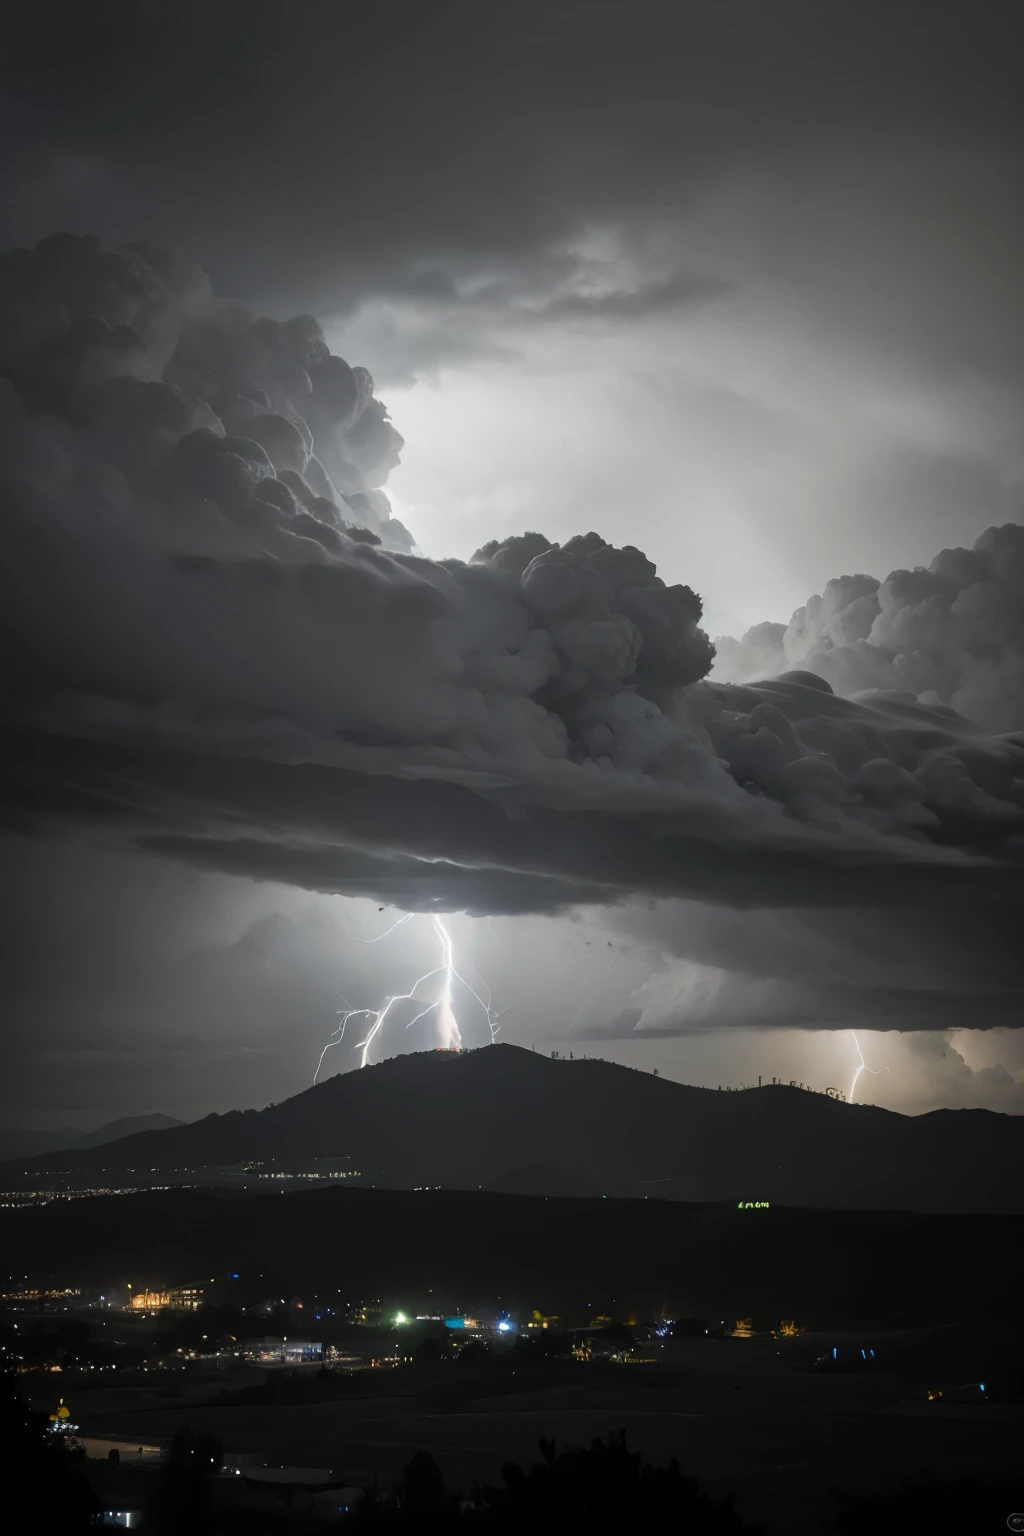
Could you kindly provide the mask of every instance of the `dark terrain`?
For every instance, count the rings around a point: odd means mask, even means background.
[[[876,1494],[908,1482],[971,1478],[985,1485],[1007,1483],[1018,1465],[1022,1410],[1009,1403],[949,1408],[922,1400],[921,1383],[973,1379],[954,1375],[935,1334],[923,1338],[927,1364],[902,1360],[915,1334],[864,1334],[885,1361],[877,1376],[825,1376],[808,1367],[829,1336],[781,1342],[768,1339],[670,1341],[658,1366],[582,1365],[569,1360],[452,1362],[360,1373],[340,1380],[330,1396],[287,1405],[237,1406],[195,1398],[170,1405],[145,1392],[87,1389],[71,1395],[86,1433],[122,1436],[129,1445],[165,1441],[183,1426],[215,1435],[232,1452],[256,1452],[270,1463],[332,1467],[358,1483],[391,1487],[417,1447],[430,1450],[452,1485],[467,1489],[476,1479],[495,1484],[504,1461],[535,1462],[541,1436],[572,1447],[625,1429],[630,1445],[662,1465],[673,1456],[715,1496],[732,1496],[745,1517],[762,1522],[772,1536],[808,1536],[831,1529],[841,1494]],[[1015,1501],[1000,1513],[998,1526],[979,1521],[959,1527],[966,1535],[1003,1528]],[[49,1408],[54,1388],[42,1389],[40,1405]],[[993,1340],[984,1337],[981,1352],[989,1354]],[[123,1481],[133,1469],[123,1468],[113,1475]]]
[[[329,1158],[360,1174],[362,1183],[403,1189],[426,1185],[532,1194],[642,1196],[689,1201],[767,1200],[785,1205],[956,1212],[1024,1212],[1024,1118],[977,1110],[941,1110],[915,1118],[780,1085],[729,1093],[687,1086],[599,1060],[555,1060],[507,1044],[459,1054],[429,1052],[395,1058],[364,1070],[338,1076],[268,1109],[213,1115],[187,1126],[138,1134],[99,1148],[76,1149],[9,1163],[0,1170],[0,1180],[11,1188],[51,1171],[138,1182],[140,1173],[176,1183],[199,1170],[228,1170],[246,1160],[291,1170]]]
[[[445,1191],[358,1190],[334,1187],[293,1194],[242,1194],[173,1190],[65,1201],[0,1213],[2,1247],[35,1284],[98,1286],[188,1284],[237,1271],[249,1283],[257,1272],[278,1277],[283,1295],[424,1297],[433,1289],[436,1304],[474,1306],[476,1298],[501,1298],[506,1305],[570,1315],[592,1305],[619,1314],[736,1317],[791,1318],[822,1324],[958,1320],[1014,1313],[1019,1303],[1019,1254],[1024,1251],[1024,1219],[1012,1216],[957,1216],[773,1208],[765,1210],[653,1200],[566,1199]]]

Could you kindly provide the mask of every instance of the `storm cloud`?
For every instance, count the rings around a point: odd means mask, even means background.
[[[788,625],[768,622],[751,627],[739,640],[718,640],[715,673],[728,682],[773,676],[794,668],[807,669],[847,695],[869,690],[901,691],[927,704],[948,705],[992,731],[1024,731],[1024,528],[1018,523],[987,530],[970,549],[943,550],[927,568],[894,571],[882,582],[865,574],[835,578],[792,615]]]
[[[408,908],[512,912],[675,896],[743,908],[925,907],[939,924],[955,924],[963,907],[1015,906],[1024,805],[1021,738],[989,734],[948,703],[956,643],[985,657],[998,724],[1016,719],[1015,620],[1011,583],[1020,581],[1018,530],[994,530],[977,553],[943,555],[913,611],[955,609],[962,628],[946,644],[943,688],[924,670],[921,692],[891,686],[843,699],[811,664],[741,687],[708,679],[715,651],[701,627],[702,601],[687,585],[666,583],[643,552],[586,533],[557,545],[536,532],[482,545],[470,562],[425,560],[391,514],[382,486],[402,444],[365,371],[331,355],[314,320],[266,321],[215,303],[201,272],[168,254],[61,235],[5,257],[3,268],[4,637],[17,662],[5,704],[5,771],[18,824],[69,825],[211,869],[372,897]],[[856,583],[847,603],[865,632],[872,598],[899,631],[892,605]]]
[[[14,0],[0,16],[0,106],[11,151],[1,168],[0,270],[1,836],[7,1114],[70,1123],[157,1108],[182,1116],[263,1102],[306,1087],[341,999],[370,1008],[437,960],[428,916],[373,942],[400,912],[448,911],[459,958],[493,988],[505,1038],[542,1048],[600,1037],[599,1052],[714,1087],[766,1073],[848,1085],[858,1030],[865,1096],[904,1110],[963,1103],[1018,1109],[1021,1070],[1022,414],[1024,410],[1019,6],[795,0],[612,0],[256,7],[238,0],[69,8]],[[465,996],[466,1043],[488,1037]],[[399,1029],[385,1049],[417,1048],[425,1038]]]

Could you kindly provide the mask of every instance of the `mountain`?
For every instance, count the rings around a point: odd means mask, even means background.
[[[0,1132],[0,1161],[16,1158],[22,1159],[64,1150],[94,1148],[134,1134],[165,1130],[182,1126],[184,1122],[160,1113],[120,1118],[86,1134],[70,1126],[51,1132],[14,1129]]]
[[[133,1135],[164,1131],[170,1129],[184,1127],[185,1122],[158,1112],[148,1115],[125,1117],[111,1122],[90,1133],[80,1136],[73,1145],[78,1148],[92,1148],[102,1146]]]
[[[781,1085],[727,1093],[684,1085],[600,1060],[555,1060],[508,1044],[458,1054],[438,1051],[403,1056],[333,1078],[268,1109],[213,1115],[189,1125],[133,1135],[103,1147],[43,1156],[0,1171],[8,1180],[29,1170],[152,1170],[164,1177],[220,1168],[250,1160],[293,1172],[317,1159],[340,1158],[374,1187],[496,1189],[509,1193],[624,1196],[699,1201],[757,1201],[819,1207],[964,1212],[1024,1212],[1024,1119],[980,1110],[938,1111],[914,1118]]]

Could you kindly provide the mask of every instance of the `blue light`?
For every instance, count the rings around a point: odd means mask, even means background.
[[[865,1350],[862,1348],[861,1350],[862,1358],[866,1359],[867,1358]]]
[[[835,1346],[833,1349],[833,1359],[837,1359],[837,1349]]]
[[[875,1358],[875,1352],[873,1348],[870,1348],[869,1353],[871,1358]]]
[[[981,1392],[985,1392],[985,1388],[984,1384],[979,1384]]]
[[[506,1332],[510,1331],[510,1322],[503,1320],[498,1323],[498,1331],[502,1332]]]
[[[230,1278],[234,1279],[238,1279],[240,1274],[236,1273],[231,1273]]]

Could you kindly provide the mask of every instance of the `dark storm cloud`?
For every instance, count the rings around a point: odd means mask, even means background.
[[[592,292],[568,292],[550,300],[532,313],[539,320],[587,319],[592,320],[637,320],[659,316],[719,295],[728,291],[730,285],[714,277],[684,271],[675,273],[662,280],[645,283],[635,288]]]
[[[1013,905],[1024,811],[1021,741],[989,736],[945,704],[890,691],[846,701],[806,670],[745,688],[705,682],[714,651],[700,627],[701,600],[685,585],[667,586],[642,552],[587,535],[556,545],[536,533],[482,546],[470,564],[408,555],[380,488],[400,443],[364,372],[330,355],[312,319],[273,323],[214,306],[200,274],[160,252],[118,249],[62,235],[4,262],[5,634],[21,658],[8,699],[4,763],[14,814],[81,825],[210,869],[373,897],[409,908],[518,912],[621,900],[635,892],[750,907],[927,906],[939,926],[954,925],[963,903]],[[1005,610],[991,596],[975,605],[972,635],[995,655],[1008,643]]]
[[[315,325],[284,318],[283,301],[353,317],[368,301],[410,308],[418,326],[387,350],[391,376],[405,379],[446,359],[510,355],[501,317],[551,334],[711,312],[784,272],[821,347],[889,344],[968,392],[981,441],[1012,439],[1006,393],[1019,384],[1018,218],[1006,150],[1022,137],[1010,7],[991,5],[969,19],[937,5],[614,5],[212,6],[95,5],[78,20],[43,4],[9,11],[3,69],[7,136],[23,146],[0,188],[14,238],[26,244],[70,217],[142,249],[57,244],[8,264],[7,492],[3,632],[9,648],[6,765],[15,816],[161,850],[178,860],[420,907],[451,904],[482,912],[683,895],[717,903],[720,962],[786,979],[829,952],[868,978],[895,922],[940,961],[878,984],[880,997],[966,995],[1004,1016],[1021,831],[1020,741],[985,734],[1020,722],[1013,619],[991,594],[1012,592],[1012,553],[991,558],[985,578],[941,580],[922,601],[912,641],[887,636],[878,672],[828,671],[823,651],[844,649],[810,616],[800,657],[781,663],[774,629],[761,633],[755,674],[796,670],[833,678],[835,695],[805,676],[737,690],[703,681],[710,658],[692,593],[663,584],[643,556],[599,541],[493,547],[471,564],[416,559],[381,490],[399,446],[363,371],[330,356]],[[914,461],[924,497],[971,498],[968,471],[982,458],[958,394]],[[795,408],[747,382],[745,361],[727,382],[764,417],[757,439],[707,418],[720,453],[749,456],[778,492],[780,530],[791,488],[770,457]],[[199,274],[153,249],[157,241],[200,254],[222,296],[266,296],[280,324],[214,306]],[[583,454],[582,484],[618,501],[637,495],[636,449],[611,494],[605,460]],[[851,499],[842,520],[859,528],[907,491],[901,460],[884,496]],[[776,959],[744,943],[760,905],[780,914]],[[825,978],[835,1008],[870,1007],[871,988]],[[825,401],[833,430],[855,430],[842,399]],[[920,537],[921,557],[962,535],[954,533]],[[612,236],[612,258],[591,255],[593,234]],[[987,494],[1004,466],[977,469]],[[980,584],[977,618],[960,599]]]
[[[613,924],[631,943],[645,945],[652,969],[647,984],[625,1010],[591,1014],[580,1026],[586,1032],[629,1038],[683,1035],[710,1027],[905,1030],[1018,1027],[1024,1002],[1015,935],[1021,918],[1017,896],[1009,889],[1003,902],[963,900],[946,909],[928,898],[897,903],[895,910],[877,903],[847,906],[744,911],[687,902],[669,902],[643,908],[626,905],[610,916]]]
[[[756,160],[775,168],[791,156],[931,140],[957,146],[1013,141],[1020,113],[1014,42],[1017,7],[992,2],[971,14],[927,0],[896,7],[877,0],[846,8],[789,0],[767,9],[748,0],[640,0],[626,14],[618,0],[527,0],[513,7],[456,2],[354,8],[313,0],[285,9],[239,3],[135,6],[103,0],[81,15],[47,3],[7,8],[3,83],[10,133],[26,146],[9,176],[10,233],[19,241],[46,232],[78,196],[94,221],[123,236],[156,238],[203,251],[221,292],[313,303],[400,289],[432,271],[440,284],[468,265],[496,274],[538,257],[588,223],[687,213],[695,194],[711,180]]]

